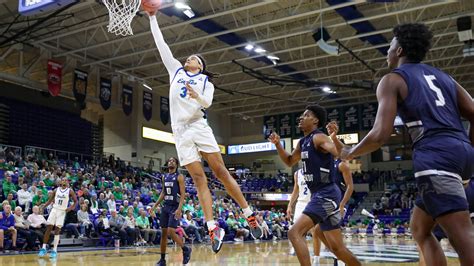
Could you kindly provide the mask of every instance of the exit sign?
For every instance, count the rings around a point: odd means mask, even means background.
[[[49,11],[78,1],[79,0],[19,0],[18,12],[23,15],[32,15],[43,12]]]

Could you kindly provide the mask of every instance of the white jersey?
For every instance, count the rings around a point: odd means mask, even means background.
[[[169,75],[170,81],[170,93],[169,91],[171,124],[175,127],[179,127],[185,125],[201,120],[205,116],[204,109],[210,107],[212,103],[214,91],[214,87],[212,83],[208,81],[208,76],[201,74],[193,74],[184,70],[180,62],[174,58],[171,51],[166,43],[160,30],[155,16],[150,16],[150,24],[155,43],[159,51],[160,55]],[[199,94],[198,98],[194,99],[190,98],[187,92],[186,85],[186,81]]]
[[[299,193],[297,203],[307,203],[309,202],[311,198],[311,194],[309,189],[304,178],[303,171],[302,173],[302,169],[301,169],[297,171],[297,180],[299,189]]]
[[[56,190],[54,202],[53,207],[55,209],[62,210],[66,210],[68,206],[69,202],[69,198],[70,188],[65,188],[67,189],[63,190],[59,186]]]

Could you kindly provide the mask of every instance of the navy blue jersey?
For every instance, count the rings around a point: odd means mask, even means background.
[[[330,175],[330,170],[333,159],[331,153],[324,153],[316,149],[313,142],[313,136],[317,134],[325,134],[317,129],[308,135],[300,139],[299,143],[301,151],[301,156],[303,164],[303,172],[305,180],[311,193],[314,193],[326,185],[334,183],[334,181]]]
[[[342,161],[341,159],[338,159],[333,161],[332,166],[330,170],[330,173],[331,177],[339,188],[342,190],[340,191],[344,191],[346,190],[346,186],[344,180],[342,172],[339,170],[339,166]]]
[[[408,94],[406,98],[398,107],[398,113],[407,127],[413,142],[413,147],[416,148],[420,145],[438,145],[437,140],[438,137],[452,137],[465,142],[470,142],[462,124],[457,102],[457,90],[455,82],[449,75],[434,67],[424,64],[402,64],[401,66],[392,71],[402,76],[406,83],[408,90]]]
[[[179,203],[180,196],[179,192],[180,192],[178,181],[178,179],[179,173],[175,172],[177,173],[168,173],[164,175],[164,184],[163,188],[165,193],[164,200],[164,204],[167,205],[178,205]]]

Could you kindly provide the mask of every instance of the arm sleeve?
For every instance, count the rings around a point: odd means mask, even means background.
[[[150,16],[150,25],[151,29],[154,39],[156,45],[158,49],[163,62],[168,72],[171,80],[178,69],[182,67],[181,63],[173,57],[172,53],[169,47],[166,43],[161,32],[157,21],[156,16]]]
[[[198,97],[195,99],[202,107],[206,108],[208,108],[211,106],[213,99],[214,89],[214,85],[211,83],[207,81],[207,78],[204,86],[203,91],[200,95],[199,93]]]

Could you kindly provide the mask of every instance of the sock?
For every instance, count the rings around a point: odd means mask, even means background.
[[[206,223],[209,231],[213,231],[216,227],[215,221],[213,220],[209,221],[206,222]]]
[[[59,243],[60,237],[60,235],[54,235],[53,246],[53,251],[57,252],[57,247]]]
[[[251,207],[247,207],[247,208],[242,209],[243,213],[246,218],[250,217],[253,213],[253,211],[249,208]]]
[[[42,247],[44,249],[48,248],[47,247],[47,244],[45,242]]]
[[[165,260],[165,257],[166,253],[162,253],[161,256],[161,260]]]

